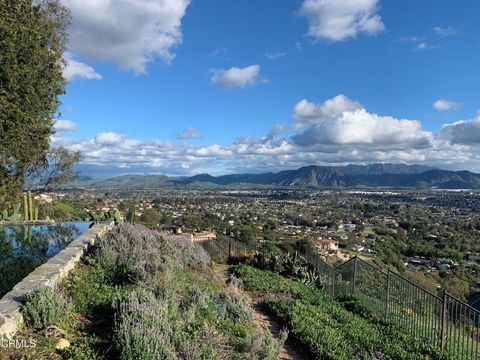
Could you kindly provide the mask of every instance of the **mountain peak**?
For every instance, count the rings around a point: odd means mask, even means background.
[[[155,188],[169,186],[181,186],[204,185],[232,186],[243,184],[254,186],[319,187],[339,188],[358,187],[392,187],[427,188],[431,187],[461,189],[480,189],[480,175],[466,171],[449,171],[427,166],[383,163],[377,163],[366,165],[324,166],[312,165],[293,170],[286,170],[275,173],[247,174],[234,174],[219,176],[214,176],[204,173],[189,177],[175,178],[160,175],[119,177],[94,183],[92,186],[102,188]]]

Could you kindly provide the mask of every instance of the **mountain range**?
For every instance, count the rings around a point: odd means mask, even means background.
[[[219,176],[212,176],[208,174],[201,174],[188,177],[171,177],[163,175],[126,175],[100,180],[96,180],[86,177],[77,183],[78,186],[100,189],[150,189],[170,187],[208,187],[241,186],[304,187],[333,188],[354,188],[377,187],[408,188],[475,189],[480,189],[480,175],[469,171],[451,171],[420,165],[386,164],[372,164],[368,165],[326,166],[308,166],[293,170],[255,174],[234,174]]]

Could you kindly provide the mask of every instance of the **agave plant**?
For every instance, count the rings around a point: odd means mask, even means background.
[[[18,202],[10,211],[5,209],[5,210],[0,213],[0,220],[7,221],[20,221],[22,217],[20,213],[19,212],[21,206]]]
[[[283,253],[279,255],[271,257],[269,265],[271,270],[286,275],[290,275],[298,279],[308,286],[313,287],[322,288],[324,287],[324,283],[313,267],[313,266],[307,263],[297,254]]]
[[[313,287],[323,289],[324,285],[319,275],[316,271],[312,270],[307,270],[304,274],[302,278],[300,278],[300,281],[306,285],[313,288]]]

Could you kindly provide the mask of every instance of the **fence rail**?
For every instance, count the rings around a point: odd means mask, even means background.
[[[323,290],[335,298],[342,295],[352,295],[363,301],[373,313],[390,324],[401,328],[406,333],[423,342],[428,343],[444,351],[453,358],[461,360],[480,359],[480,312],[462,301],[445,292],[439,296],[421,287],[399,274],[389,270],[385,272],[364,260],[354,257],[338,266],[333,267],[322,259],[318,254],[308,250],[303,254],[299,254],[307,263],[311,264],[325,281]]]

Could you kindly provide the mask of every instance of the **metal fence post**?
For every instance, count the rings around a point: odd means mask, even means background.
[[[445,348],[446,342],[446,337],[447,317],[447,294],[444,289],[443,294],[443,299],[441,317],[440,341],[440,345],[442,352]]]
[[[355,294],[356,286],[357,271],[357,267],[358,257],[355,256],[354,261],[354,269],[353,273],[352,288],[352,292],[353,296]]]
[[[385,307],[385,318],[388,318],[388,310],[389,310],[388,306],[390,298],[390,294],[391,278],[391,271],[389,267],[387,274],[386,292]]]

